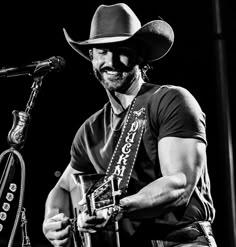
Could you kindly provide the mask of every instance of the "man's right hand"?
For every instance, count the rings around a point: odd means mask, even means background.
[[[53,246],[58,247],[66,247],[70,246],[71,239],[72,235],[72,228],[71,223],[69,217],[65,216],[62,212],[51,217],[45,218],[44,222],[43,223],[43,232],[45,236],[50,242]]]

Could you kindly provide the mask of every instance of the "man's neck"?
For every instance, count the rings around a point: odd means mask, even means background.
[[[115,95],[112,95],[108,92],[107,91],[109,99],[110,100],[113,111],[115,114],[119,114],[129,107],[129,106],[138,93],[141,87],[144,82],[141,76],[138,76],[138,78],[134,80],[130,87],[128,89],[124,94],[122,93],[115,92]]]

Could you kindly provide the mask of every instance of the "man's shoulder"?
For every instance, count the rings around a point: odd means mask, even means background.
[[[163,84],[156,88],[157,89],[153,91],[153,95],[155,95],[159,97],[179,97],[191,97],[193,96],[189,90],[184,87],[176,85],[170,84]]]
[[[172,84],[164,84],[160,85],[152,83],[145,83],[143,86],[143,92],[145,92],[149,94],[161,96],[166,95],[182,95],[191,94],[187,89],[181,86],[176,85]]]
[[[145,85],[146,89],[146,93],[142,94],[145,96],[147,104],[149,104],[154,105],[159,107],[164,105],[167,106],[171,105],[182,104],[183,106],[190,105],[198,105],[196,98],[195,98],[189,90],[184,87],[172,84],[165,84],[161,85],[153,84],[148,83],[150,84]]]

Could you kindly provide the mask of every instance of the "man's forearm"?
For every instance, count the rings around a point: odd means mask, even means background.
[[[149,184],[142,189],[137,193],[133,195],[125,197],[126,198],[121,199],[121,204],[124,208],[126,216],[130,218],[142,218],[157,217],[161,215],[169,210],[179,206],[183,205],[187,202],[188,198],[188,191],[186,185],[185,179],[183,174],[179,174],[174,176],[167,176],[160,178]]]

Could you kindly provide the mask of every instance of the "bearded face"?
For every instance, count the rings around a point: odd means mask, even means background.
[[[105,89],[109,90],[110,92],[115,91],[123,93],[128,89],[134,80],[137,76],[139,72],[138,58],[134,49],[126,47],[119,47],[117,48],[109,47],[107,48],[94,48],[90,51],[93,68],[94,73],[97,79],[98,79]]]

